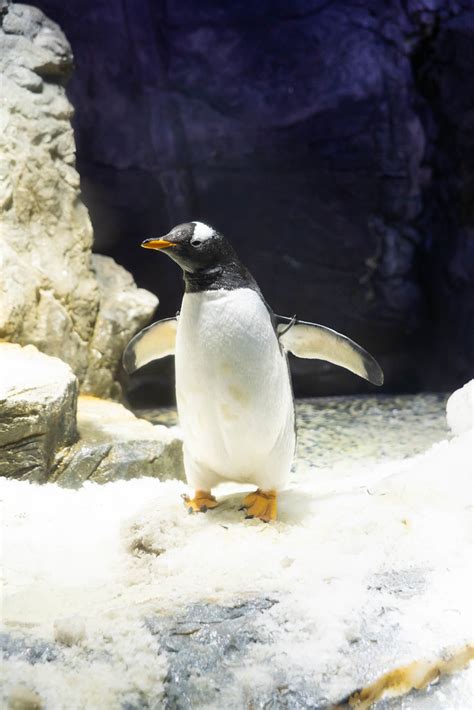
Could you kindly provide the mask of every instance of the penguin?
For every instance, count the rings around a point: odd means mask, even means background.
[[[124,350],[123,363],[126,372],[131,373],[153,360],[174,354],[175,360],[177,409],[182,432],[185,475],[194,494],[183,496],[188,512],[206,512],[219,504],[212,492],[213,487],[226,480],[258,487],[244,498],[242,506],[247,518],[258,518],[265,522],[277,519],[277,500],[288,479],[294,455],[296,440],[294,401],[287,352],[302,358],[322,359],[343,367],[377,385],[383,384],[383,373],[375,359],[352,340],[324,326],[292,318],[276,316],[266,302],[253,276],[241,262],[231,244],[219,231],[199,221],[176,225],[165,237],[147,239],[140,245],[147,249],[162,251],[182,268],[184,279],[184,293],[181,308],[176,318],[169,318],[150,325],[135,336]]]

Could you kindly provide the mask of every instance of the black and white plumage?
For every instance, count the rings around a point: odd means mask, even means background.
[[[174,353],[176,365],[176,389],[179,418],[183,432],[185,468],[188,482],[198,490],[208,492],[220,482],[229,480],[257,485],[259,490],[277,493],[284,487],[289,474],[295,446],[294,405],[286,351],[300,357],[323,359],[344,367],[376,384],[382,384],[383,375],[376,361],[353,341],[323,326],[275,316],[266,303],[253,277],[241,263],[232,247],[218,231],[198,221],[176,226],[164,239],[148,239],[141,245],[147,248],[163,250],[180,265],[184,273],[185,291],[179,317],[158,322],[143,330],[127,345],[123,360],[126,371],[132,372],[152,360]]]

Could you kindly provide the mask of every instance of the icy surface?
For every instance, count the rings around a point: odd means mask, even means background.
[[[300,430],[298,454],[289,488],[281,497],[279,522],[268,525],[245,519],[238,509],[245,487],[226,485],[216,492],[222,506],[206,515],[186,515],[179,495],[187,489],[182,482],[142,479],[97,485],[91,483],[76,491],[0,479],[3,502],[4,634],[4,700],[26,690],[37,694],[47,708],[248,707],[328,707],[389,670],[419,659],[433,659],[455,651],[471,641],[471,432],[449,439],[442,397],[424,396],[338,399],[301,403],[298,407]],[[440,707],[440,692],[452,710],[466,710],[471,678],[466,670],[429,693],[431,705],[420,705],[424,697],[383,701],[382,707]],[[172,420],[172,413],[154,413],[154,421]]]

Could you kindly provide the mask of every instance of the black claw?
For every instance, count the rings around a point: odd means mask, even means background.
[[[244,505],[240,507],[239,510],[240,511],[242,511],[247,510],[247,506]]]
[[[252,515],[247,515],[246,514],[245,519],[252,519],[255,517]]]
[[[193,508],[191,507],[188,508],[188,513],[191,514],[195,513],[194,512]]]
[[[208,509],[206,505],[202,505],[200,508],[200,512],[205,513],[209,510]]]

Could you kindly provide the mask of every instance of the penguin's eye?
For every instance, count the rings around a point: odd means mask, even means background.
[[[190,242],[191,246],[195,247],[199,247],[202,243],[202,241],[198,239],[192,239]]]

